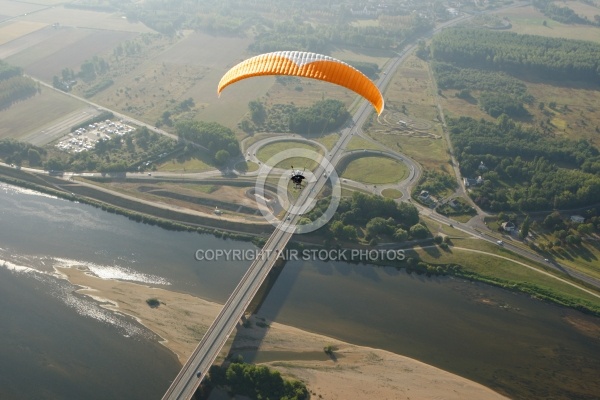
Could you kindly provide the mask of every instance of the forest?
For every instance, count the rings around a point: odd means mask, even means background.
[[[13,139],[4,139],[0,141],[0,156],[4,161],[6,163],[20,165],[23,161],[28,160],[30,165],[34,166],[39,164],[44,156],[46,155],[46,150],[28,143],[20,142]]]
[[[531,211],[551,210],[555,208],[566,209],[588,206],[597,203],[600,196],[600,151],[585,140],[558,139],[550,138],[532,129],[524,128],[503,114],[495,123],[464,117],[447,119],[448,127],[463,176],[483,175],[485,183],[472,189],[471,196],[480,207],[494,211],[510,210]]]
[[[177,134],[180,138],[192,144],[196,144],[206,149],[216,165],[224,165],[231,157],[235,157],[241,154],[238,142],[232,130],[217,123],[212,122],[194,121],[189,120],[177,122],[175,126]]]
[[[433,38],[430,47],[433,58],[438,61],[449,63],[461,67],[501,71],[518,76],[530,76],[550,80],[560,80],[583,81],[597,85],[600,81],[600,44],[586,41],[518,34],[511,32],[501,32],[482,29],[464,28],[454,28],[445,30]]]
[[[332,220],[326,225],[328,242],[334,239],[345,241],[355,242],[361,237],[372,244],[376,244],[377,239],[384,237],[391,238],[399,242],[405,241],[409,239],[423,239],[431,236],[426,227],[419,223],[418,210],[411,204],[402,202],[397,203],[391,199],[372,195],[368,195],[358,192],[354,192],[351,197],[342,198]],[[317,219],[324,213],[329,204],[329,198],[319,201],[313,210],[300,220],[301,225]]]
[[[319,134],[334,131],[341,127],[350,117],[350,113],[346,110],[345,105],[341,101],[328,99],[320,101],[309,107],[295,109],[289,116],[289,127],[291,132],[302,134]]]

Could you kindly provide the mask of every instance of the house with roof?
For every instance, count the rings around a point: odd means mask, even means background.
[[[512,232],[516,230],[516,226],[513,222],[509,221],[505,222],[504,221],[501,225],[501,228],[506,232]]]
[[[475,179],[473,178],[463,178],[463,182],[465,187],[468,187],[480,185],[484,183],[484,179],[480,176],[477,176],[479,177]]]
[[[583,216],[577,215],[572,215],[571,217],[570,215],[570,220],[575,223],[582,223],[586,220],[585,219]]]

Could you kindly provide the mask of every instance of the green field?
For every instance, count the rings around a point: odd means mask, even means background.
[[[347,145],[345,149],[347,151],[367,149],[372,150],[382,150],[386,147],[365,139],[359,136],[354,136]]]
[[[594,237],[589,237],[583,240],[581,244],[577,245],[563,245],[548,251],[549,257],[555,260],[587,275],[600,279],[600,246]],[[545,234],[540,234],[533,232],[535,243],[548,245],[548,243],[557,240],[556,236]]]
[[[408,169],[405,164],[399,161],[385,157],[370,156],[366,156],[350,161],[340,174],[342,178],[344,178],[368,184],[386,184],[398,182],[404,179],[408,176]]]
[[[184,173],[188,173],[203,172],[216,169],[215,167],[206,163],[206,162],[199,158],[193,157],[185,157],[183,158],[174,158],[167,161],[157,166],[157,170],[163,172]]]
[[[279,154],[290,152],[292,156],[295,149],[301,149],[314,151],[322,156],[323,154],[322,150],[315,145],[293,141],[282,141],[280,142],[272,143],[265,146],[261,147],[256,156],[261,162],[266,163],[270,158]],[[293,156],[280,162],[273,167],[288,169],[292,166],[296,168],[311,170],[315,169],[317,165],[317,161],[302,157]]]
[[[320,143],[325,146],[328,150],[332,149],[335,144],[336,144],[340,137],[340,135],[336,133],[332,133],[316,138],[311,138],[316,141]]]
[[[382,195],[385,197],[394,199],[398,198],[402,196],[402,192],[396,189],[386,189],[382,191]]]
[[[573,286],[552,277],[530,269],[513,261],[491,255],[478,253],[451,247],[448,251],[435,248],[415,250],[423,261],[435,264],[455,263],[480,276],[503,281],[532,284],[543,290],[548,290],[560,296],[582,300],[593,304],[600,309],[600,299]],[[549,272],[531,262],[514,255],[493,244],[482,241],[453,239],[454,245],[458,247],[470,248],[517,260],[526,264],[537,268],[541,271]]]

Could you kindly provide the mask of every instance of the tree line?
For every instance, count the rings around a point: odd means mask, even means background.
[[[444,30],[441,34],[434,36],[430,47],[432,55],[436,60],[451,63],[461,67],[486,69],[502,71],[512,74],[530,74],[547,79],[560,80],[564,79],[600,83],[600,44],[586,41],[529,35],[469,28],[453,28]]]
[[[23,161],[28,161],[30,165],[35,166],[39,165],[42,159],[47,153],[45,149],[26,143],[17,141],[13,139],[4,139],[0,141],[0,156],[4,161],[5,163],[21,165]]]
[[[35,95],[40,91],[39,85],[29,78],[22,76],[23,72],[22,68],[18,67],[12,66],[0,60],[0,110],[10,107],[14,103],[25,99]]]
[[[536,9],[540,10],[543,14],[552,19],[558,22],[566,24],[587,24],[591,23],[586,17],[582,17],[577,14],[571,9],[567,7],[563,7],[558,5],[552,0],[535,0],[531,3]],[[596,21],[596,23],[600,22],[600,21]]]
[[[514,118],[521,118],[529,115],[523,103],[532,103],[535,98],[527,92],[527,88],[524,83],[502,71],[494,71],[471,68],[461,68],[446,62],[432,61],[432,67],[439,89],[444,90],[451,89],[460,90],[455,96],[467,101],[475,100],[470,91],[479,91],[480,93],[478,101],[480,108],[496,119],[500,114],[506,114]]]

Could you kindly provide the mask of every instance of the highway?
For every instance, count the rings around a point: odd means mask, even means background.
[[[264,246],[259,256],[251,265],[223,307],[221,311],[163,397],[163,400],[190,399],[193,395],[229,337],[244,314],[246,309],[270,271],[278,257],[280,251],[283,251],[295,231],[296,224],[306,210],[313,203],[315,195],[321,191],[327,180],[331,178],[333,185],[339,185],[336,175],[330,176],[334,166],[342,157],[344,149],[358,128],[365,120],[371,112],[371,105],[365,101],[359,108],[356,114],[351,127],[344,129],[339,140],[328,155],[332,166],[326,171],[324,167],[320,165],[314,172],[317,179],[308,183],[295,202],[297,213],[288,213],[278,225]]]

